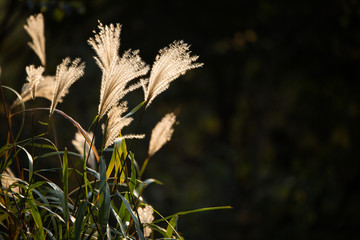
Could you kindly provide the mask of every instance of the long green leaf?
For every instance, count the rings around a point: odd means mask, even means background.
[[[37,205],[34,200],[31,192],[29,192],[29,196],[27,200],[29,208],[31,214],[33,219],[34,219],[36,225],[35,232],[35,239],[45,239],[45,238],[42,219],[37,207]]]
[[[173,216],[169,222],[169,224],[166,230],[166,233],[167,237],[171,238],[177,224],[178,218],[178,216],[176,215],[174,216]]]
[[[120,192],[116,191],[116,194],[121,198],[123,203],[126,207],[126,208],[130,214],[135,224],[136,231],[140,239],[143,240],[145,239],[142,231],[140,225],[139,221],[137,217],[134,213],[128,201]]]
[[[124,116],[124,118],[129,117],[135,113],[144,105],[145,101],[144,101],[139,104],[132,110],[127,114]]]
[[[53,211],[46,206],[42,205],[38,205],[38,207],[45,210],[51,214],[51,217],[55,217],[63,223],[66,224],[65,220],[58,214]]]
[[[46,232],[46,234],[51,238],[49,239],[55,240],[56,240],[56,239],[52,232],[48,229],[44,228],[44,229]]]
[[[86,201],[82,201],[84,202],[81,202],[79,208],[77,212],[75,224],[72,231],[72,239],[76,240],[79,239],[80,239],[80,235],[83,231],[83,227],[85,224],[84,220],[87,218],[84,218],[85,214],[85,211],[87,206],[87,202]]]
[[[106,168],[105,159],[102,157],[100,157],[100,176],[99,197],[99,220],[101,228],[102,234],[104,235],[106,231],[110,213],[110,190],[106,180]]]
[[[232,209],[232,207],[230,206],[221,206],[217,207],[211,207],[203,208],[192,210],[179,212],[155,221],[152,223],[157,223],[171,218],[177,215],[177,216],[190,214],[193,213],[208,211],[219,210]]]
[[[70,233],[70,228],[69,217],[70,215],[68,205],[68,162],[67,151],[66,147],[64,152],[63,159],[63,166],[62,164],[63,170],[62,172],[63,174],[62,178],[63,182],[64,201],[63,212],[64,210],[64,216],[66,223],[66,234],[68,237],[69,239]]]
[[[42,155],[38,156],[38,158],[46,158],[58,155],[63,155],[64,153],[64,151],[56,151],[58,152],[54,152],[46,153]],[[72,152],[68,151],[67,153],[68,155],[72,155],[78,157],[83,157],[83,156],[77,153]]]
[[[95,178],[99,180],[100,178],[100,174],[93,169],[92,169],[88,167],[85,169],[92,174]]]
[[[177,238],[178,239],[183,239],[175,229],[174,226],[176,225],[178,217],[177,215],[173,216],[170,221],[175,221],[175,224],[174,222],[172,223],[168,221],[157,211],[154,208],[153,211],[161,217],[168,225],[167,230],[165,231],[159,231],[159,227],[161,229],[163,229],[158,226],[152,223],[151,225],[150,223],[151,228],[158,231],[164,235],[166,237],[170,237],[168,236],[169,234],[171,239],[172,235],[172,234],[174,231]],[[170,229],[172,230],[169,230]]]
[[[129,187],[130,194],[133,194],[134,192],[134,191],[136,184],[136,171],[134,161],[135,161],[134,156],[134,154],[130,152],[129,155],[129,156],[131,160],[131,174],[130,178]]]
[[[39,181],[37,182],[36,182],[32,184],[31,183],[28,187],[28,191],[32,191],[36,189],[35,188],[39,187],[47,183],[44,181]]]
[[[117,157],[122,155],[122,151],[121,150],[120,145],[118,142],[114,144],[114,148],[111,159],[110,160],[109,165],[107,169],[107,174],[106,172],[107,179],[108,179],[113,171],[114,167],[115,167],[115,177],[117,175],[118,167],[116,167],[114,166],[118,166],[120,161],[121,160]]]
[[[47,199],[51,199],[56,201],[56,203],[60,205],[61,209],[61,210],[63,213],[63,214],[65,221],[68,221],[68,219],[66,219],[67,214],[66,216],[65,209],[66,209],[69,207],[65,205],[65,197],[63,192],[56,184],[52,182],[48,182],[48,184],[55,190],[55,194],[58,196],[56,198],[52,197],[47,197]]]
[[[121,219],[117,213],[113,206],[113,204],[111,204],[111,211],[115,217],[116,220],[118,224],[122,234],[122,236],[125,236],[126,235],[123,223],[122,223]]]

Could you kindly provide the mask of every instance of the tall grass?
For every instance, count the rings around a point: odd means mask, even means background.
[[[0,90],[8,134],[6,144],[0,148],[0,175],[1,179],[0,198],[0,239],[183,239],[177,227],[178,216],[207,210],[224,209],[229,207],[215,207],[186,211],[164,216],[156,210],[142,196],[148,185],[161,182],[153,178],[145,179],[141,178],[150,158],[171,139],[176,119],[175,113],[168,113],[153,129],[147,157],[141,165],[136,161],[134,153],[128,148],[127,139],[141,138],[145,135],[123,134],[124,128],[133,122],[133,114],[138,111],[146,111],[156,96],[168,88],[170,83],[188,70],[203,66],[197,61],[198,56],[190,56],[189,46],[181,41],[177,41],[160,50],[151,69],[148,81],[146,75],[151,68],[140,59],[139,51],[128,50],[120,57],[118,53],[120,45],[120,31],[122,27],[118,24],[105,26],[99,22],[99,31],[88,41],[97,55],[95,59],[99,66],[102,74],[98,112],[87,131],[67,113],[57,109],[57,105],[63,101],[71,85],[83,76],[86,65],[79,59],[72,60],[65,58],[58,66],[54,76],[43,76],[46,66],[46,62],[43,15],[39,14],[29,18],[25,27],[32,40],[29,44],[41,61],[42,65],[37,67],[33,65],[26,67],[27,80],[20,94],[10,87],[2,85],[0,71]],[[51,124],[54,115],[62,116],[73,125],[77,132],[74,139],[68,139],[78,152],[69,151],[72,145],[59,150],[55,140],[50,137]],[[123,96],[141,87],[144,92],[144,100],[129,111]],[[39,133],[34,130],[30,138],[20,139],[24,124],[41,125],[45,130]],[[27,102],[39,97],[45,98],[51,101],[50,107],[28,107]],[[44,159],[50,161],[59,161],[60,168],[44,168],[36,163]],[[45,110],[50,116],[38,122],[25,120],[29,115],[33,116]],[[13,104],[6,101],[4,91],[9,91],[17,97]],[[62,179],[57,183],[52,179],[44,177],[55,172]],[[95,142],[95,134],[101,127],[102,135]],[[70,188],[71,182],[75,179],[77,183],[75,188]],[[20,124],[12,124],[15,118],[20,119]]]

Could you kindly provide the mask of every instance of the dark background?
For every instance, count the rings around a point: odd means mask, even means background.
[[[172,141],[156,154],[150,162],[146,175],[163,181],[165,186],[152,185],[145,195],[149,203],[165,215],[200,207],[230,205],[234,209],[188,215],[180,218],[179,230],[186,239],[355,239],[359,237],[360,195],[359,187],[360,105],[359,85],[360,75],[360,4],[358,0],[308,1],[161,1],[112,1],[108,0],[72,1],[30,1],[0,0],[0,61],[3,84],[19,90],[25,81],[25,65],[41,63],[26,44],[30,39],[23,29],[27,16],[42,11],[45,17],[48,75],[53,73],[63,57],[81,57],[86,63],[85,75],[71,87],[70,93],[58,106],[87,128],[97,112],[101,72],[92,58],[94,52],[86,42],[96,28],[98,18],[105,24],[122,23],[120,53],[130,48],[140,50],[140,55],[149,65],[153,62],[157,51],[175,40],[184,40],[192,45],[191,49],[205,65],[200,69],[192,70],[171,84],[170,89],[158,97],[145,113],[139,132],[148,133],[147,140],[132,143],[138,163],[146,157],[147,143],[152,128],[168,111],[178,111],[178,121]],[[131,108],[143,99],[142,91],[136,91],[128,99]],[[66,147],[76,130],[62,132],[59,142]],[[6,128],[4,117],[1,117],[1,143],[5,142]]]

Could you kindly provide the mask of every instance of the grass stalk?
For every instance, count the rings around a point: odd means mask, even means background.
[[[8,133],[10,137],[11,142],[15,158],[16,158],[16,164],[18,173],[21,179],[24,180],[23,172],[20,170],[20,166],[18,157],[16,153],[16,146],[14,138],[11,127],[11,123],[10,118],[11,118],[10,111],[9,113],[6,105],[5,98],[3,91],[2,82],[0,77],[0,91],[1,97],[3,104],[4,111],[8,129]]]

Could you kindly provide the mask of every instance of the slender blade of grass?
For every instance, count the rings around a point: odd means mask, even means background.
[[[40,214],[38,210],[36,202],[34,200],[31,192],[29,192],[29,196],[28,201],[27,201],[32,218],[33,218],[36,225],[34,238],[37,239],[45,239],[45,238],[42,219]]]
[[[70,219],[66,219],[66,216],[65,209],[69,208],[67,207],[69,206],[65,205],[65,197],[63,192],[56,184],[52,182],[48,182],[48,184],[55,190],[55,194],[58,196],[55,198],[51,198],[55,200],[60,206],[63,213],[63,215],[65,222],[69,220]],[[50,199],[50,197],[47,198]],[[60,228],[60,225],[59,226]]]
[[[192,210],[179,212],[163,218],[155,221],[152,223],[157,223],[171,218],[177,215],[177,216],[190,214],[195,213],[207,211],[219,210],[232,209],[232,207],[230,206],[220,206],[218,207],[209,207],[203,208]]]
[[[29,165],[29,183],[32,180],[32,176],[34,171],[33,170],[33,159],[31,155],[24,147],[18,145],[16,146],[23,150],[26,154],[28,159]]]
[[[131,161],[131,174],[130,178],[129,187],[130,194],[133,194],[136,184],[136,171],[134,163],[135,159],[134,158],[134,154],[130,152],[129,154]]]
[[[138,235],[141,240],[145,240],[143,233],[141,229],[139,221],[137,217],[134,213],[128,201],[120,192],[116,191],[116,194],[122,199],[123,203],[130,214],[135,224],[136,231]]]
[[[64,215],[66,223],[66,234],[68,237],[66,238],[69,238],[70,234],[69,216],[68,199],[68,162],[67,151],[66,147],[64,152],[63,159],[63,171],[62,169],[63,177],[62,176],[63,183],[64,201],[63,212],[64,210]]]
[[[101,228],[102,234],[104,235],[107,229],[107,224],[109,219],[110,211],[110,190],[106,180],[107,180],[106,175],[106,168],[105,159],[101,157],[100,160],[100,176],[99,197],[99,220]]]
[[[111,211],[115,217],[116,220],[118,224],[122,234],[124,235],[122,236],[126,236],[126,234],[123,223],[122,223],[121,219],[117,213],[114,209],[113,204],[111,204]]]
[[[139,104],[127,114],[124,116],[124,118],[129,117],[135,113],[144,105],[145,101],[144,101]]]
[[[73,228],[72,235],[72,239],[76,240],[80,239],[80,236],[83,231],[83,227],[85,223],[84,224],[85,217],[84,219],[85,213],[85,211],[87,207],[87,202],[83,201],[84,202],[81,202],[77,212],[75,224]]]
[[[114,145],[114,149],[112,155],[108,168],[107,167],[106,178],[108,179],[113,171],[113,170],[115,166],[115,177],[117,174],[117,172],[119,168],[118,166],[119,166],[120,159],[117,157],[122,155],[122,151],[119,143],[115,143]]]
[[[178,218],[178,216],[176,215],[174,216],[173,216],[169,222],[169,224],[166,230],[166,233],[167,237],[171,238],[177,224]]]

